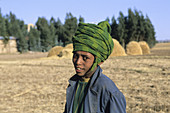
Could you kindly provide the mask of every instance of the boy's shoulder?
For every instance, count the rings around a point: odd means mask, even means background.
[[[113,93],[115,92],[119,92],[119,90],[113,81],[108,77],[102,73],[101,74],[98,78],[96,82],[96,86],[103,89]]]

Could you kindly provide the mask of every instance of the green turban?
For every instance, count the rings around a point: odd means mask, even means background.
[[[112,52],[114,44],[113,43],[112,37],[110,35],[111,29],[109,23],[107,21],[103,21],[98,24],[98,25],[86,23],[79,23],[78,28],[75,34],[72,39],[73,43],[73,52],[78,51],[85,51],[93,54],[94,56],[95,54],[95,60],[92,67],[91,66],[91,70],[95,70],[93,69],[101,62],[105,61],[109,56]]]

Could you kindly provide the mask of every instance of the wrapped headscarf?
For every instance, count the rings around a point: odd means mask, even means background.
[[[113,43],[112,37],[110,35],[111,29],[109,23],[107,21],[103,21],[98,24],[98,25],[87,23],[79,23],[78,28],[75,34],[72,39],[73,43],[73,52],[78,51],[85,51],[90,53],[94,55],[95,55],[95,60],[91,68],[91,70],[95,70],[93,69],[101,62],[105,61],[109,56],[112,52],[114,44]]]

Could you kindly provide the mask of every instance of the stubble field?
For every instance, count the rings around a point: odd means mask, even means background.
[[[68,79],[74,74],[75,74],[71,59],[67,58],[66,59],[46,58],[47,53],[29,53],[25,54],[10,54],[12,55],[2,54],[0,56],[0,113],[62,113],[64,110],[66,90],[68,83]],[[127,105],[127,113],[170,113],[170,43],[165,43],[163,44],[157,44],[151,51],[151,55],[135,56],[131,56],[117,57],[109,58],[105,63],[101,65],[104,74],[111,78],[126,97]]]

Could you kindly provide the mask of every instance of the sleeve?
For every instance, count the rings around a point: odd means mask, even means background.
[[[124,95],[120,92],[115,92],[115,93],[110,95],[110,98],[107,104],[106,108],[105,113],[126,113],[126,101]]]

